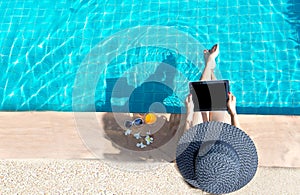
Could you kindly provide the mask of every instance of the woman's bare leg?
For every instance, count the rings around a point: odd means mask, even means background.
[[[187,114],[187,118],[186,129],[188,129],[194,125],[200,124],[200,123],[208,121],[218,121],[225,122],[230,124],[230,118],[229,114],[225,111],[221,111],[201,112],[195,112],[193,111],[194,107],[194,105],[192,101],[191,96],[188,96],[186,100]],[[214,73],[214,69],[216,65],[215,59],[218,55],[219,53],[219,49],[218,45],[214,45],[210,51],[204,49],[205,67],[200,79],[202,81],[217,80],[217,79]]]
[[[205,67],[201,77],[200,80],[203,81],[208,81],[214,79],[212,78],[216,79],[214,75],[214,69],[216,65],[215,59],[218,55],[219,53],[219,49],[218,45],[214,45],[208,52],[208,50],[204,50]],[[202,112],[200,113],[195,113],[196,116],[193,118],[198,118],[202,117],[203,122],[209,121],[211,117],[210,116],[210,112]]]
[[[205,66],[205,67],[201,76],[200,80],[203,81],[207,81],[212,79],[212,74],[216,65],[215,59],[218,54],[219,50],[217,45],[214,45],[210,51],[206,50],[202,51],[204,52]],[[212,55],[209,51],[214,52]]]
[[[210,112],[209,113],[209,117],[210,121],[217,121],[224,122],[229,124],[231,123],[230,118],[230,114],[229,116],[228,112],[224,111],[212,111]],[[217,79],[214,73],[214,69],[212,69],[211,72],[211,80],[217,80]]]
[[[211,79],[212,80],[217,80],[216,76],[215,75],[214,70],[212,70]]]
[[[186,99],[185,103],[186,105],[186,123],[185,128],[186,126],[186,130],[193,126],[204,122],[209,121],[209,119],[208,112],[194,112],[194,105],[192,99],[192,95],[190,94]],[[212,70],[210,65],[208,62],[212,60],[209,57],[210,53],[208,50],[204,50],[204,55],[205,67],[200,79],[200,80],[204,81],[205,80],[211,80],[211,76]]]

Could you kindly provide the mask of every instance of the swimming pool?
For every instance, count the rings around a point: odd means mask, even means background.
[[[183,101],[188,91],[188,82],[199,79],[203,67],[202,50],[216,43],[220,44],[220,55],[217,60],[217,78],[230,80],[231,91],[237,96],[238,113],[261,114],[300,114],[300,63],[299,59],[300,25],[300,3],[295,0],[246,0],[181,1],[163,0],[155,1],[106,0],[108,1],[85,0],[77,1],[65,0],[55,1],[11,0],[0,2],[0,38],[1,46],[0,109],[12,111],[42,110],[69,111],[118,111],[147,112],[150,108],[160,112],[179,113],[184,111]]]

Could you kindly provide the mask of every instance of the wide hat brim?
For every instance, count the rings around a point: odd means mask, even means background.
[[[191,128],[183,134],[178,143],[176,153],[176,163],[179,170],[186,182],[195,187],[207,192],[217,194],[229,193],[238,190],[246,185],[254,176],[256,172],[258,164],[258,158],[256,148],[253,142],[249,136],[244,132],[240,129],[234,126],[225,123],[214,121],[202,123]],[[197,177],[195,172],[196,168],[195,160],[201,147],[204,143],[211,142],[216,142],[219,141],[229,144],[236,154],[237,154],[239,162],[237,162],[239,165],[237,182],[230,189],[226,188],[221,189],[216,186],[210,185],[205,185],[201,184],[197,181]],[[230,178],[223,178],[229,182]]]

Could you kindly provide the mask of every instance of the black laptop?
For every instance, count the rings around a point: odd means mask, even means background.
[[[228,93],[230,91],[229,86],[229,81],[227,80],[214,80],[212,81],[203,81],[191,82],[189,83],[190,91],[192,95],[194,104],[194,111],[226,111],[227,109]]]

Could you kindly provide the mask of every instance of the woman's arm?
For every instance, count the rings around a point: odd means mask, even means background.
[[[236,127],[241,129],[241,128],[238,118],[237,114],[233,114],[235,115],[230,115],[231,117],[231,124],[235,126],[236,126]]]
[[[186,107],[186,115],[185,130],[187,130],[193,126],[193,120],[194,110],[193,112],[194,108],[194,105],[192,99],[192,94],[189,94],[186,99],[185,101]]]
[[[236,97],[232,94],[229,92],[229,99],[227,103],[228,110],[231,117],[231,124],[241,129],[241,128],[238,118],[236,110]]]

